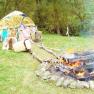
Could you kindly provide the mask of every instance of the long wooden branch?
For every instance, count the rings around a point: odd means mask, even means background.
[[[63,49],[55,48],[54,48],[44,47],[53,51],[61,51]],[[44,46],[42,42],[42,39],[40,42],[40,46],[39,44],[38,47]]]
[[[57,58],[59,56],[55,55],[57,54],[55,53],[51,50],[47,49],[42,43],[39,47],[47,52],[51,54]]]
[[[34,58],[39,62],[42,63],[43,61],[39,58],[37,57],[35,53],[30,53],[33,57]]]

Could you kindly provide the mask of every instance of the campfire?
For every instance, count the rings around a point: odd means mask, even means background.
[[[40,77],[46,80],[52,80],[56,81],[56,85],[59,86],[74,88],[94,88],[94,82],[93,84],[94,74],[94,52],[85,52],[81,53],[76,53],[72,54],[74,55],[71,59],[68,55],[68,57],[64,55],[62,56],[60,56],[55,59],[44,60],[40,66],[37,72],[36,72],[38,77]]]

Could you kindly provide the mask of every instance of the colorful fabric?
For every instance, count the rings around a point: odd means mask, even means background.
[[[8,29],[3,29],[2,34],[2,41],[5,41],[7,39],[8,35]]]
[[[23,31],[19,31],[19,40],[25,40],[30,38],[30,32],[27,32],[27,30],[21,30]]]
[[[30,39],[30,35],[31,31],[30,28],[25,26],[26,25],[21,24],[19,28],[18,29],[18,34],[19,38],[18,36],[19,40],[23,40]]]

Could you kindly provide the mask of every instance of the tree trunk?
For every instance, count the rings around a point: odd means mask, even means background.
[[[59,17],[59,13],[57,7],[56,8],[57,5],[55,1],[53,1],[53,10],[54,22],[54,29],[55,29],[57,34],[62,34],[60,32],[60,28]]]

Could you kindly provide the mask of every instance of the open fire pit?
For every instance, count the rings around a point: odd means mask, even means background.
[[[43,78],[45,80],[49,80],[54,81],[56,82],[56,86],[60,86],[72,88],[89,88],[94,89],[94,81],[93,83],[94,77],[94,53],[93,51],[91,52],[76,53],[68,55],[67,54],[60,56],[55,59],[44,60],[41,64],[37,72],[36,71],[37,76]]]

